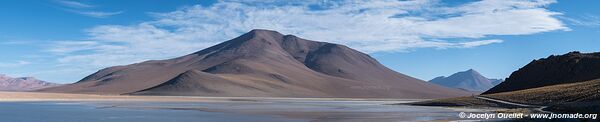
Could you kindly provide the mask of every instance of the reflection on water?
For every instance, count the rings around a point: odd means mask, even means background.
[[[459,112],[455,110],[436,107],[404,106],[405,105],[387,105],[385,104],[400,102],[398,101],[330,101],[308,100],[296,100],[236,100],[225,102],[199,102],[195,103],[189,102],[20,102],[0,103],[0,118],[5,121],[45,122],[50,121],[73,122],[103,122],[107,121],[114,122],[128,122],[132,121],[155,122],[175,121],[182,122],[196,122],[201,121],[212,122],[216,121],[223,122],[250,121],[254,122],[277,121],[368,121],[372,122],[381,121],[418,121],[441,120],[456,120]]]
[[[141,109],[119,108],[100,106],[96,105],[96,103],[50,103],[46,102],[42,103],[0,103],[0,115],[1,121],[12,122],[196,122],[200,121],[213,122],[252,121],[258,122],[263,121],[300,121],[302,120],[287,119],[282,117],[262,115],[246,115],[230,113],[205,112],[201,111],[183,111],[163,109]]]

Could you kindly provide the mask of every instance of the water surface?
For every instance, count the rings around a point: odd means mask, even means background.
[[[50,121],[71,122],[104,122],[108,121],[113,122],[129,122],[133,121],[152,122],[164,122],[168,121],[187,122],[226,122],[249,121],[254,122],[277,121],[303,122],[304,121],[368,121],[372,122],[383,121],[420,121],[443,120],[458,120],[458,110],[439,107],[431,107],[396,105],[387,105],[391,103],[403,102],[401,101],[343,101],[321,100],[301,100],[297,99],[289,100],[282,99],[280,100],[238,100],[223,102],[112,102],[6,102],[0,103],[0,117],[2,121],[27,122],[46,122]],[[464,112],[470,110],[459,110]]]

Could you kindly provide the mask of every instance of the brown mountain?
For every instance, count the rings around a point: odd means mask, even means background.
[[[589,53],[571,52],[566,54],[557,56],[553,55],[543,59],[535,60],[531,62],[522,68],[512,73],[505,81],[482,94],[487,94],[520,90],[533,88],[553,85],[586,81],[600,78],[600,52],[594,53]]]
[[[156,60],[123,66],[117,66],[103,69],[87,77],[76,83],[62,87],[46,89],[41,91],[56,92],[111,94],[158,95],[225,96],[278,97],[337,97],[360,98],[437,98],[470,95],[462,90],[451,89],[432,84],[398,73],[387,68],[368,55],[342,45],[307,40],[291,35],[283,35],[275,31],[263,30],[253,30],[233,39],[189,55],[167,60]]]
[[[0,74],[0,91],[28,91],[46,88],[53,87],[61,85],[59,84],[51,83],[40,80],[30,77],[26,77],[14,78],[6,76],[7,75]]]

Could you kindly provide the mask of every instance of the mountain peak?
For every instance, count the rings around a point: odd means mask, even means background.
[[[475,70],[474,69],[470,69],[465,71],[455,73],[447,77],[442,77],[444,76],[434,78],[429,82],[444,86],[449,87],[463,89],[471,91],[484,91],[488,89],[493,87],[493,84],[491,80],[483,76]]]
[[[36,78],[32,77],[20,77],[17,79],[28,80],[38,80]]]
[[[473,69],[469,69],[463,72],[474,73],[479,74],[479,72]]]
[[[460,72],[453,74],[454,75],[469,75],[474,77],[478,77],[482,75],[477,71],[473,69],[468,69],[468,70]]]
[[[250,31],[245,34],[242,35],[248,35],[252,37],[256,37],[273,36],[282,36],[284,35],[276,31],[263,29],[254,29]]]
[[[581,52],[577,51],[573,51],[568,53],[566,54],[581,54]]]
[[[251,29],[253,30],[249,31],[249,33],[280,33],[278,32],[273,30],[261,29]]]
[[[273,40],[273,39],[277,40],[278,38],[282,38],[284,35],[276,31],[263,29],[254,29],[250,31],[243,34],[242,35],[230,40],[225,42],[226,43],[230,42],[234,43],[247,42],[245,41],[256,40],[262,40],[260,39],[267,40]]]

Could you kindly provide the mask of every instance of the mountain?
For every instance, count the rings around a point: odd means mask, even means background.
[[[586,112],[591,113],[600,111],[600,94],[598,94],[600,90],[600,79],[596,79],[592,80],[584,81],[579,82],[559,84],[527,89],[514,91],[497,93],[484,95],[491,98],[514,102],[548,106],[545,110],[555,111],[560,112],[575,113],[579,113]]]
[[[451,89],[436,85],[390,70],[368,55],[342,45],[330,43],[306,40],[292,35],[284,35],[274,31],[256,29],[233,39],[191,54],[169,60],[153,60],[129,65],[106,68],[88,76],[73,84],[60,87],[41,90],[47,92],[57,92],[107,94],[158,95],[222,96],[265,97],[333,97],[356,98],[435,98],[464,96],[469,94],[463,91]]]
[[[0,74],[0,91],[28,91],[46,88],[52,87],[59,86],[59,84],[51,83],[40,80],[30,77],[13,78],[2,74]]]
[[[488,79],[490,80],[492,85],[495,86],[503,82],[505,80],[499,79]]]
[[[553,55],[548,57],[533,61],[511,74],[505,81],[489,90],[483,93],[486,94],[497,93],[527,89],[552,85],[581,82],[600,78],[600,52],[590,53],[571,52],[566,54],[557,56]]]
[[[495,82],[499,82],[499,81],[491,79],[489,79],[483,76],[478,72],[472,69],[469,69],[469,70],[453,74],[448,77],[440,76],[442,77],[436,77],[428,82],[448,87],[455,88],[463,89],[469,91],[478,91],[482,92],[487,90],[493,87]]]

